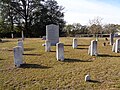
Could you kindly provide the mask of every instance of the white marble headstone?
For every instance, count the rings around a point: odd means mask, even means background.
[[[74,49],[77,48],[77,39],[75,37],[73,40],[73,44],[72,45]]]
[[[22,30],[22,40],[24,40],[24,32]]]
[[[22,52],[22,48],[19,46],[17,46],[13,48],[14,54],[14,63],[16,67],[20,67],[21,64],[23,64],[23,59]]]
[[[46,39],[45,46],[45,50],[46,52],[50,52],[51,50],[51,45],[50,41],[47,41]]]
[[[18,46],[21,46],[22,50],[23,54],[24,52],[24,48],[23,41],[18,41]]]
[[[85,81],[90,81],[91,79],[90,80],[90,75],[88,73],[85,77]]]
[[[93,56],[97,56],[97,41],[96,40],[92,40],[91,42],[91,46],[89,47],[91,47],[90,51],[90,55]]]
[[[112,50],[112,52],[115,52],[115,45],[116,47],[115,43],[113,43]]]
[[[115,52],[118,53],[120,52],[120,39],[117,39],[115,45]]]
[[[57,43],[56,46],[56,56],[57,60],[64,61],[64,44],[62,43]]]
[[[88,55],[90,55],[91,49],[91,44],[88,48]]]
[[[51,42],[51,45],[54,46],[59,42],[59,26],[58,25],[50,24],[52,25],[47,25],[46,28],[46,40]]]
[[[12,39],[14,38],[13,32],[11,35]]]

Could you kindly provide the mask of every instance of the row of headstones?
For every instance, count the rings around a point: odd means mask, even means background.
[[[22,30],[21,34],[23,41],[24,39],[24,34]],[[14,34],[13,33],[11,34],[12,40],[14,38]]]
[[[50,43],[49,45],[49,42],[46,42],[47,43],[46,46],[47,44],[47,49],[45,50],[49,51],[50,49],[50,45],[55,45],[55,44],[59,42],[59,26],[58,25],[50,24],[52,25],[47,25],[46,28],[46,39],[51,42]],[[17,46],[13,48],[14,54],[14,63],[16,67],[19,67],[22,63],[23,65],[23,56],[22,56],[24,52],[23,41],[18,41],[18,46]],[[24,40],[24,34],[22,30],[22,40]],[[61,44],[59,45],[60,44],[57,45],[58,47],[61,46]],[[12,38],[14,38],[13,35],[12,33]],[[57,56],[58,58],[62,55],[59,56],[60,55]],[[59,53],[59,48],[58,51]]]
[[[62,43],[57,43],[56,46],[56,54],[57,60],[59,60],[63,61],[64,59],[64,44]],[[90,45],[88,49],[88,54],[92,56],[97,56],[98,55],[97,48],[97,41],[96,40],[92,40]],[[117,39],[115,43],[113,45],[112,51],[117,53],[120,52],[120,39]],[[45,50],[47,52],[51,51],[51,45],[49,41],[46,41]],[[75,38],[74,37],[72,46],[74,49],[77,48],[77,39]]]
[[[64,61],[64,44],[62,43],[57,43],[56,46],[56,56],[57,60]],[[45,45],[45,50],[46,52],[50,52],[51,50],[51,42],[46,40]],[[72,46],[74,49],[77,48],[77,39],[75,38],[74,37]]]

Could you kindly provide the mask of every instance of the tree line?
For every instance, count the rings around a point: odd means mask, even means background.
[[[21,33],[23,30],[25,37],[36,37],[45,36],[46,32],[46,25],[53,24],[59,25],[60,29],[60,36],[74,36],[78,34],[95,34],[93,35],[100,34],[106,34],[115,33],[119,31],[120,33],[120,25],[116,24],[107,24],[103,25],[102,22],[102,18],[98,17],[92,20],[89,20],[89,25],[81,25],[80,23],[66,24],[66,22],[64,19],[64,7],[59,5],[58,5],[57,1],[53,0],[0,0],[0,37],[11,37],[12,32],[13,33],[15,37],[21,37]]]
[[[120,34],[120,25],[118,24],[102,24],[102,20],[104,20],[100,17],[97,17],[92,20],[89,20],[88,24],[89,23],[88,25],[81,25],[80,23],[76,23],[65,25],[64,29],[63,29],[65,33],[66,31],[66,36],[74,36],[84,34],[93,34],[95,36],[99,34],[110,34],[111,33],[116,34],[114,33],[119,32]]]
[[[53,0],[0,0],[0,17],[1,15],[0,20],[0,36],[3,37],[5,36],[10,37],[11,33],[15,33],[13,34],[17,36],[17,37],[21,36],[21,31],[23,31],[25,35],[25,37],[37,37],[44,36],[46,32],[46,25],[53,24],[59,25],[60,29],[60,33],[62,33],[62,30],[65,24],[64,17],[63,7],[58,5],[57,1]]]

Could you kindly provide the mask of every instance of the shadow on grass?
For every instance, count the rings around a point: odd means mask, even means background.
[[[86,82],[97,83],[102,83],[100,81],[94,80],[90,80]]]
[[[0,60],[6,60],[1,58],[0,58]]]
[[[12,41],[7,40],[4,40],[0,41],[0,43],[10,42]]]
[[[63,61],[66,62],[92,62],[92,60],[85,60],[75,59],[71,59],[67,58]]]
[[[22,55],[33,56],[41,56],[41,54],[24,54]]]
[[[120,57],[120,56],[116,56],[107,54],[98,54],[98,57]]]
[[[79,49],[87,49],[88,51],[88,48],[76,48]]]
[[[42,66],[38,64],[23,64],[19,67],[22,68],[30,68],[43,69],[47,69],[52,67]]]
[[[30,51],[35,50],[35,48],[25,48],[24,51]]]
[[[14,51],[12,49],[8,49],[8,51]]]
[[[76,45],[79,46],[90,46],[88,45]],[[66,46],[73,46],[71,45],[63,45]]]

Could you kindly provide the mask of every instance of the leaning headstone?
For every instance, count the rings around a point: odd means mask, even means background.
[[[24,48],[23,41],[18,41],[18,47],[19,45],[22,49],[23,54],[24,52]]]
[[[47,25],[46,28],[46,40],[49,41],[50,41],[51,45],[54,46],[59,42],[59,26],[58,25],[50,24],[52,25]]]
[[[110,45],[113,45],[114,35],[115,34],[110,34]]]
[[[51,45],[50,41],[46,41],[45,46],[45,50],[46,52],[50,52],[51,50]]]
[[[92,40],[91,42],[90,51],[90,55],[93,56],[97,56],[97,41],[96,40]]]
[[[64,61],[64,44],[62,43],[57,43],[56,46],[56,57],[58,61],[61,60],[59,61]]]
[[[72,45],[74,49],[77,48],[77,39],[75,37],[73,40],[73,44]]]
[[[113,43],[112,50],[112,52],[115,52],[115,43]]]
[[[22,52],[22,48],[19,46],[17,46],[13,48],[14,54],[14,63],[16,67],[20,67],[21,64],[23,64],[23,59]]]
[[[85,77],[85,80],[86,82],[91,80],[90,77],[90,75],[88,73]]]
[[[117,39],[115,45],[115,52],[118,53],[120,52],[120,39]]]

